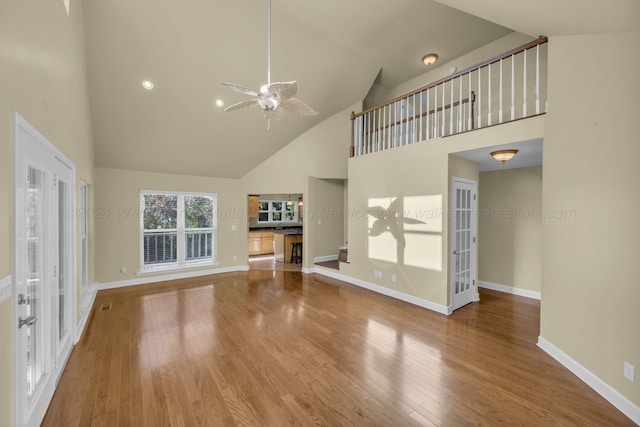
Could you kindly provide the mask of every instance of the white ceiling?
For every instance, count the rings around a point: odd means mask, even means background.
[[[640,0],[538,0],[480,0],[325,0],[321,1],[273,0],[273,28],[272,81],[297,80],[301,88],[299,97],[321,112],[318,116],[302,117],[287,113],[281,123],[268,132],[260,111],[252,109],[227,114],[213,105],[221,97],[227,105],[247,99],[218,83],[228,81],[255,88],[266,82],[266,0],[84,0],[84,8],[90,100],[97,166],[181,174],[239,178],[314,125],[364,99],[374,81],[388,89],[426,72],[419,59],[427,52],[438,52],[441,65],[516,30],[535,37],[540,34],[551,36],[640,30]],[[139,83],[146,78],[156,83],[153,91],[145,91]]]
[[[508,29],[430,0],[325,0],[321,1],[273,0],[272,81],[298,80],[300,87],[299,97],[319,111],[320,116],[302,117],[289,113],[268,133],[261,112],[256,109],[225,113],[213,105],[221,97],[227,106],[247,98],[219,84],[228,81],[255,88],[266,82],[266,0],[85,0],[84,7],[90,99],[97,166],[182,174],[236,178],[240,177],[314,125],[364,99],[380,71],[378,83],[390,88],[425,72],[419,59],[427,52],[437,52],[443,64],[509,33]],[[141,87],[142,79],[152,80],[156,86],[150,92]]]
[[[499,145],[455,153],[452,154],[478,163],[480,172],[494,171],[536,166],[542,165],[543,157],[543,139],[535,139],[519,142]],[[515,149],[519,151],[514,157],[503,165],[489,155],[492,151]]]

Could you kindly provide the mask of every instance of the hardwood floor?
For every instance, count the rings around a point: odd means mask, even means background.
[[[328,278],[296,272],[255,270],[99,292],[85,333],[72,354],[45,419],[43,426],[101,426],[368,425],[398,426],[407,425],[465,426],[470,425],[579,425],[612,426],[634,425],[631,421],[537,347],[539,305],[537,301],[481,290],[481,301],[463,308],[448,317]]]

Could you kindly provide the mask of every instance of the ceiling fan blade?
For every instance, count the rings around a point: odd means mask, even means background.
[[[276,108],[272,110],[263,110],[264,116],[266,118],[275,124],[277,124],[283,116],[284,112],[282,108]]]
[[[295,98],[290,98],[288,99],[280,99],[280,106],[287,111],[297,113],[304,116],[308,116],[320,114],[310,106],[303,101],[299,99]]]
[[[295,97],[298,92],[299,87],[296,81],[290,82],[274,82],[267,86],[267,93],[278,96],[281,99],[289,99]]]
[[[221,84],[226,86],[235,91],[246,94],[252,96],[256,96],[258,97],[263,95],[260,93],[244,86],[226,82],[222,82]]]
[[[252,100],[243,101],[232,105],[228,107],[224,110],[226,112],[238,110],[252,107],[259,106],[260,105],[258,101],[258,99],[250,99]]]
[[[267,130],[271,130],[271,124],[278,124],[284,113],[283,109],[279,108],[275,108],[277,109],[269,110],[263,110],[264,116],[267,120]]]

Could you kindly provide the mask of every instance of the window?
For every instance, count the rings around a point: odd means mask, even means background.
[[[147,270],[160,267],[181,266],[199,263],[214,263],[216,258],[216,218],[215,218],[217,194],[163,193],[142,191],[141,196],[141,249],[142,269]]]
[[[297,203],[290,201],[282,201],[260,200],[259,207],[258,222],[297,222]]]

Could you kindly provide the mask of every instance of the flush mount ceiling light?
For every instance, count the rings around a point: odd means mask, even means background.
[[[427,66],[433,65],[437,60],[438,59],[438,55],[434,53],[430,53],[422,57],[422,62]]]
[[[143,80],[141,84],[144,89],[149,90],[153,89],[154,85],[150,80]]]
[[[225,107],[224,106],[225,104],[223,100],[222,99],[218,99],[215,101],[215,105],[219,108]]]
[[[513,158],[518,152],[518,150],[498,150],[500,151],[495,151],[490,153],[491,156],[502,164],[504,165],[507,161]]]

